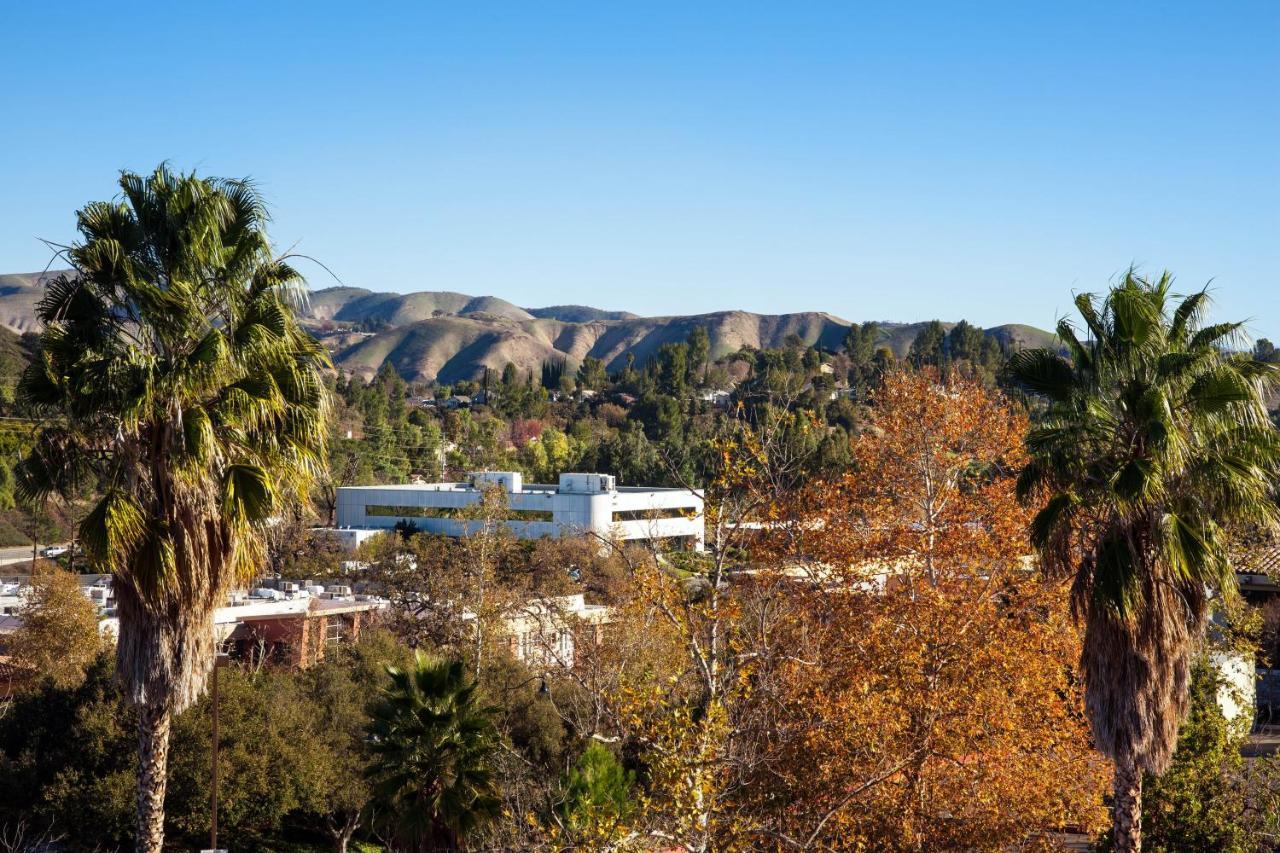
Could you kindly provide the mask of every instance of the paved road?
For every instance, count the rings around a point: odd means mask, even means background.
[[[0,548],[0,566],[10,565],[25,562],[30,562],[32,555],[32,549],[30,545],[19,546]],[[41,552],[49,544],[40,544]]]

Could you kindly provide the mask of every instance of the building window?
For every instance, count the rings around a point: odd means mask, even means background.
[[[471,506],[458,508],[447,507],[377,505],[369,504],[364,507],[366,517],[459,519],[466,520],[474,516],[474,510]],[[530,521],[552,521],[554,517],[552,510],[507,508],[504,516],[509,520]]]
[[[339,619],[331,619],[326,621],[324,632],[324,643],[327,645],[336,645],[341,643],[344,637],[342,621]]]
[[[289,664],[292,659],[292,644],[282,641],[278,641],[272,644],[271,660],[274,664],[283,666]]]
[[[691,519],[697,516],[697,510],[692,508],[677,508],[629,510],[622,510],[613,512],[613,522],[642,521],[647,521],[667,519]]]

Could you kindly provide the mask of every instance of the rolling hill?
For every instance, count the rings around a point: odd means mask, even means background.
[[[695,326],[707,328],[715,358],[745,347],[779,347],[793,334],[808,344],[834,350],[840,346],[850,322],[820,311],[770,315],[731,310],[699,315],[643,317],[628,312],[575,305],[523,308],[500,298],[443,291],[388,293],[353,287],[332,287],[313,291],[302,321],[328,346],[338,369],[368,378],[389,362],[406,380],[452,382],[479,377],[486,367],[499,371],[509,362],[535,371],[545,361],[562,358],[574,366],[587,356],[599,357],[612,370],[622,367],[630,353],[642,364],[665,343],[684,341]],[[34,310],[47,279],[60,273],[0,275],[0,326],[19,333],[39,330]],[[1011,324],[985,330],[1010,347],[1055,346],[1053,334],[1030,326]],[[904,357],[923,323],[882,322],[882,344]]]
[[[665,343],[685,341],[695,325],[707,327],[715,357],[749,346],[760,348],[778,346],[793,332],[809,343],[836,348],[849,325],[823,313],[761,315],[732,311],[708,315],[577,322],[549,319],[518,320],[486,314],[438,317],[368,335],[352,345],[334,350],[335,364],[346,372],[371,377],[384,362],[390,362],[406,380],[451,382],[477,377],[486,367],[499,371],[508,363],[535,368],[549,360],[562,358],[574,365],[589,355],[602,359],[611,370],[623,367],[629,352],[642,364]]]
[[[0,325],[15,332],[39,331],[40,325],[35,315],[35,306],[44,293],[45,282],[59,275],[62,271],[51,271],[46,273],[12,274],[0,274]]]

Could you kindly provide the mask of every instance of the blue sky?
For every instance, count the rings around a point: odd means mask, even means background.
[[[346,284],[388,290],[443,289],[500,296],[526,306],[576,302],[655,315],[737,308],[769,312],[825,310],[851,320],[933,318],[1049,325],[1069,310],[1072,291],[1099,289],[1129,264],[1172,269],[1186,290],[1214,280],[1218,317],[1251,320],[1255,333],[1280,338],[1280,5],[1265,3],[886,4],[806,3],[233,4],[6,4],[0,35],[0,271],[43,269],[49,253],[37,238],[70,241],[76,207],[114,194],[118,169],[147,170],[163,159],[210,174],[255,177],[275,208],[274,239],[323,260]],[[313,267],[313,287],[331,281]]]

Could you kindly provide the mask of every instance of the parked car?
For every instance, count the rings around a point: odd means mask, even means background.
[[[42,550],[42,556],[50,559],[59,557],[68,553],[70,549],[64,546],[56,545],[54,546],[48,546]]]

